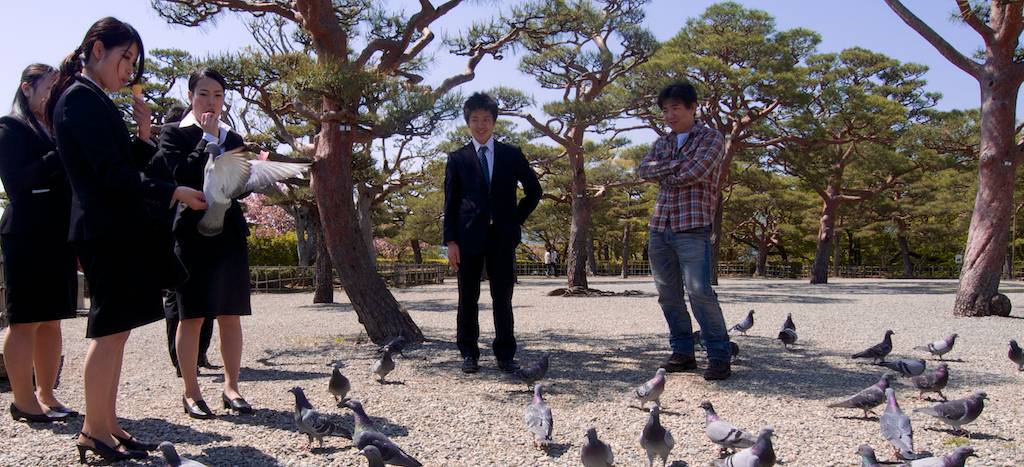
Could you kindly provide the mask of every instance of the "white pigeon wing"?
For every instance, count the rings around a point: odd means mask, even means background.
[[[257,191],[276,182],[289,178],[300,177],[308,169],[310,164],[306,163],[295,163],[260,160],[249,161],[251,167],[251,171],[246,182],[239,192],[234,194],[236,196],[248,191]]]
[[[213,188],[213,195],[217,201],[225,200],[229,201],[245,191],[246,182],[250,179],[252,168],[252,163],[239,153],[228,152],[215,159],[212,174],[216,183]],[[207,182],[211,178],[208,173]]]

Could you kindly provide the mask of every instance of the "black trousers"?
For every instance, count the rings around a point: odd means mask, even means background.
[[[178,369],[176,347],[176,333],[179,321],[179,314],[177,306],[177,294],[172,290],[167,290],[164,294],[164,306],[169,355],[173,366]],[[211,343],[214,319],[210,318],[205,318],[200,331],[199,352],[198,354],[200,362],[206,360],[206,355]]]
[[[492,344],[493,353],[498,361],[512,361],[518,348],[514,334],[514,321],[511,301],[515,282],[514,271],[515,248],[501,247],[492,227],[489,231],[483,255],[465,255],[460,260],[458,280],[457,346],[463,358],[470,357],[479,358],[479,303],[481,275],[486,267],[492,303],[495,338]]]

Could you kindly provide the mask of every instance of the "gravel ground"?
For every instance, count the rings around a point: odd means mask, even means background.
[[[488,313],[482,313],[482,372],[463,376],[454,342],[456,283],[395,291],[429,339],[409,352],[389,378],[397,383],[382,386],[367,376],[376,354],[341,292],[338,305],[311,305],[311,294],[254,295],[254,315],[244,320],[243,394],[259,411],[253,416],[225,415],[210,421],[188,419],[180,408],[181,387],[167,358],[162,321],[134,331],[126,351],[119,406],[123,426],[142,439],[174,441],[181,453],[211,465],[365,465],[364,459],[343,438],[329,438],[322,449],[304,451],[305,437],[296,433],[291,418],[293,385],[303,387],[313,404],[351,427],[351,414],[336,407],[326,388],[332,363],[340,363],[353,383],[352,397],[359,399],[384,432],[427,465],[577,465],[585,428],[593,425],[614,450],[619,466],[643,466],[647,460],[637,440],[647,414],[630,405],[629,389],[649,378],[668,352],[665,327],[650,278],[592,280],[592,286],[611,291],[640,290],[639,296],[579,298],[548,297],[545,292],[563,285],[562,280],[523,278],[514,298],[521,364],[550,351],[552,360],[547,400],[553,411],[556,443],[547,453],[535,449],[522,423],[522,413],[531,396],[526,387],[497,371],[488,348],[493,328]],[[959,319],[950,316],[956,281],[837,280],[819,287],[796,281],[724,280],[717,290],[729,324],[739,321],[753,307],[757,322],[747,337],[734,337],[742,348],[731,380],[707,383],[697,373],[669,374],[662,421],[678,441],[670,459],[673,466],[707,466],[717,453],[704,435],[700,400],[711,399],[722,418],[753,431],[772,424],[778,456],[788,466],[860,465],[854,451],[860,443],[871,443],[883,458],[889,457],[876,420],[860,421],[858,410],[828,409],[824,405],[876,382],[880,369],[847,357],[879,341],[885,329],[895,330],[893,356],[923,356],[911,348],[956,331],[961,337],[950,357],[951,382],[944,394],[955,399],[980,388],[991,397],[969,440],[954,435],[932,418],[912,413],[917,448],[943,454],[967,442],[981,455],[968,466],[1024,466],[1024,403],[1021,388],[1024,378],[1005,357],[1009,338],[1024,339],[1024,287],[1015,282],[1003,288],[1016,305],[1012,318]],[[0,465],[74,465],[77,461],[73,439],[82,421],[39,427],[13,422],[5,416],[0,424],[0,436],[8,440],[0,452]],[[59,396],[70,407],[83,408],[81,369],[86,346],[83,318],[64,324],[67,361]],[[785,352],[774,338],[787,312],[792,313],[800,334],[798,351]],[[217,403],[222,378],[217,371],[204,370],[200,382],[214,412],[223,413]],[[928,404],[912,399],[917,393],[902,384],[896,391],[905,411]],[[11,399],[5,384],[0,400],[5,410]],[[209,356],[219,364],[217,335]]]

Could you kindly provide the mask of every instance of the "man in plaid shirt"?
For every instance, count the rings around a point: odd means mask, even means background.
[[[697,98],[696,90],[688,83],[677,83],[662,89],[657,101],[672,132],[654,142],[649,154],[641,162],[638,173],[641,178],[658,183],[660,188],[649,226],[649,257],[661,307],[669,327],[672,353],[663,366],[669,373],[696,369],[691,321],[684,299],[684,291],[688,294],[693,313],[700,327],[709,362],[703,376],[708,380],[724,380],[731,375],[729,337],[717,296],[711,285],[711,234],[718,197],[717,186],[724,153],[724,138],[718,131],[695,121]]]

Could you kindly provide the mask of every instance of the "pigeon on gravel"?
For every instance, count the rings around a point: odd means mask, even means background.
[[[1009,342],[1009,347],[1008,358],[1013,362],[1018,365],[1018,371],[1024,371],[1024,351],[1018,344],[1016,340],[1011,339]]]
[[[318,446],[323,447],[323,437],[334,436],[340,436],[348,439],[352,439],[352,433],[346,429],[336,424],[323,414],[316,411],[305,396],[303,390],[296,386],[288,391],[295,395],[294,417],[294,421],[299,431],[308,437],[307,449],[311,446],[314,439],[318,440]]]
[[[407,343],[407,341],[404,336],[398,335],[388,340],[384,346],[379,349],[382,353],[386,349],[390,349],[393,355],[400,355],[404,358],[404,349]]]
[[[881,342],[861,352],[852,355],[853,359],[862,358],[871,358],[875,363],[884,361],[885,357],[892,351],[892,343],[891,336],[895,333],[891,330],[887,330],[883,339]]]
[[[961,446],[955,449],[953,453],[940,457],[929,457],[915,460],[906,465],[910,467],[964,467],[968,457],[978,457],[973,448],[969,446]]]
[[[581,449],[581,460],[584,467],[610,467],[614,465],[614,456],[611,447],[598,438],[596,428],[591,427],[586,430],[586,440]]]
[[[944,402],[948,399],[942,394],[941,390],[945,388],[949,380],[948,364],[941,363],[932,371],[912,378],[911,382],[915,388],[919,390],[919,399],[923,398],[925,393],[936,393],[941,397]]]
[[[383,353],[379,359],[371,366],[371,374],[375,374],[379,377],[378,382],[384,385],[386,376],[395,369],[395,363],[392,357],[392,351],[389,347],[385,346]]]
[[[403,450],[383,433],[379,431],[366,413],[361,403],[356,400],[348,399],[343,405],[352,410],[354,415],[354,432],[352,437],[353,443],[360,451],[370,446],[376,447],[385,464],[407,467],[422,467],[421,463]]]
[[[913,431],[909,417],[901,410],[896,399],[894,390],[888,387],[885,391],[887,402],[886,409],[879,419],[882,436],[890,443],[897,458],[907,460],[912,460],[918,457],[914,450],[913,443]]]
[[[169,442],[163,441],[158,447],[162,454],[168,466],[173,467],[206,467],[204,464],[186,457],[179,456],[173,444]]]
[[[710,401],[704,401],[699,405],[705,412],[705,433],[712,442],[720,446],[720,455],[730,449],[734,450],[748,448],[754,445],[758,437],[747,432],[719,418],[713,406]]]
[[[371,445],[366,445],[360,452],[363,456],[367,458],[368,463],[368,467],[385,467],[386,463],[385,465],[380,452],[375,446]]]
[[[858,447],[856,452],[861,458],[860,467],[881,467],[876,457],[874,449],[869,444],[863,444]]]
[[[913,409],[914,413],[923,413],[934,417],[952,426],[955,432],[960,433],[968,433],[961,426],[971,423],[979,417],[984,408],[984,402],[987,398],[986,392],[978,391],[965,398],[943,402],[930,407],[920,408]]]
[[[540,359],[520,368],[514,374],[531,388],[538,382],[544,378],[548,370],[549,364],[549,354],[544,354]]]
[[[337,402],[339,407],[341,407],[341,403],[347,400],[347,395],[351,389],[351,384],[347,377],[342,374],[339,367],[335,366],[332,371],[332,375],[329,381],[328,391],[332,394]]]
[[[789,350],[789,346],[794,345],[797,340],[797,335],[795,330],[787,328],[782,328],[778,335],[778,339],[783,343],[784,349]]]
[[[649,418],[644,427],[641,436],[639,440],[640,444],[646,452],[648,460],[648,467],[652,467],[654,459],[656,457],[661,458],[663,467],[667,464],[668,457],[670,452],[674,446],[675,442],[670,431],[660,424],[660,406],[656,403],[651,405]]]
[[[760,431],[755,444],[749,448],[744,449],[724,459],[715,460],[713,465],[717,467],[769,467],[775,465],[776,461],[776,455],[771,440],[774,430],[770,427],[765,427]]]
[[[900,359],[893,361],[885,361],[874,363],[877,365],[886,367],[898,373],[905,378],[921,375],[926,370],[926,362],[922,359]]]
[[[880,377],[879,381],[875,384],[866,388],[844,400],[828,405],[831,408],[854,408],[863,410],[864,414],[864,419],[867,419],[869,413],[874,413],[870,410],[886,401],[885,392],[891,385],[894,375],[890,373],[886,373]]]
[[[729,332],[735,331],[739,332],[745,336],[747,331],[753,327],[754,323],[754,310],[749,310],[745,318],[740,322],[730,328]]]
[[[639,400],[641,407],[648,402],[654,402],[660,405],[660,395],[664,392],[666,381],[664,368],[659,368],[654,377],[638,387],[634,388],[634,395]]]
[[[281,180],[294,177],[299,177],[310,167],[310,163],[293,163],[262,160],[250,160],[242,151],[232,151],[224,153],[218,143],[210,142],[204,147],[208,157],[204,170],[203,192],[208,206],[197,226],[199,233],[205,236],[216,236],[222,232],[225,213],[232,205],[232,200],[247,192],[257,191]]]
[[[914,347],[915,350],[925,351],[939,358],[939,360],[943,360],[943,356],[952,350],[956,340],[959,334],[953,333],[943,339],[926,344],[928,345]]]
[[[796,332],[796,327],[794,322],[792,318],[792,314],[791,313],[787,313],[787,317],[782,327],[784,329],[791,329]]]
[[[552,436],[553,428],[553,422],[551,409],[544,400],[542,394],[542,386],[538,384],[534,388],[534,394],[531,402],[527,406],[524,412],[524,422],[527,428],[532,434],[534,438],[534,446],[540,448],[548,448],[553,442]]]

